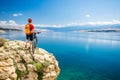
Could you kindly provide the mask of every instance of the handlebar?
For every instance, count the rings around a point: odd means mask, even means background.
[[[40,34],[42,32],[34,32],[34,34]]]
[[[34,38],[37,38],[37,35],[35,34],[40,34],[42,32],[34,32],[33,35]]]

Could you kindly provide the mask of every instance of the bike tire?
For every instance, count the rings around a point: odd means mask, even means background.
[[[34,39],[32,43],[32,52],[34,53],[37,43],[37,39]]]

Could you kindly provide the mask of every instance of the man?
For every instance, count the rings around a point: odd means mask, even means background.
[[[28,18],[28,24],[25,25],[25,29],[26,37],[26,46],[24,46],[30,49],[30,47],[32,47],[33,36],[34,32],[34,25],[32,23],[32,19],[30,18]],[[30,40],[30,46],[28,47],[27,43],[28,45],[28,40]]]

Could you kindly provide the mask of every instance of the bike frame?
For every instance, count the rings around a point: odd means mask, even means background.
[[[37,38],[37,34],[42,33],[40,32],[36,32],[34,33],[33,34],[33,38],[32,45],[32,49],[33,55],[35,50],[35,49],[37,46],[37,42],[38,42]]]

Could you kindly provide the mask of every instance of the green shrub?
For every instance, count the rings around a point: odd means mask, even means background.
[[[31,64],[35,64],[36,63],[33,59],[30,63]]]
[[[43,68],[42,64],[37,62],[37,63],[32,64],[36,67],[38,76],[38,80],[42,80],[43,74]]]
[[[22,73],[21,71],[17,69],[16,72],[17,76],[17,80],[21,77]]]
[[[19,47],[18,50],[23,50],[23,48],[21,47]]]
[[[4,38],[0,38],[0,47],[2,47],[6,41]]]
[[[36,66],[37,72],[41,72],[43,69],[43,68],[42,64],[37,62],[38,63],[34,63],[35,68]]]
[[[37,72],[38,76],[38,80],[42,80],[43,74],[42,72]]]
[[[48,67],[50,64],[50,62],[46,60],[45,61],[43,64],[44,67]]]

